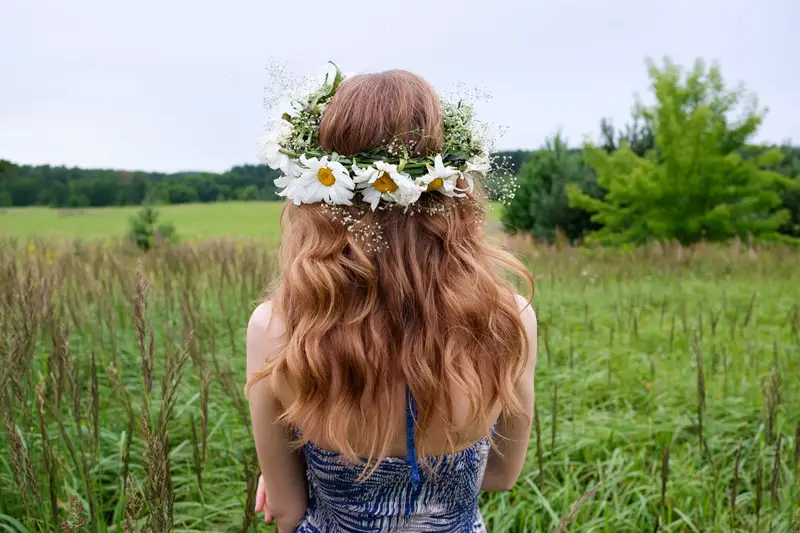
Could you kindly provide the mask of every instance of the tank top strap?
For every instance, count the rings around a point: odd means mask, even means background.
[[[406,460],[411,469],[411,477],[413,485],[418,485],[420,481],[420,474],[416,451],[415,437],[414,436],[417,417],[417,406],[414,398],[409,386],[406,384],[406,443],[407,447]]]

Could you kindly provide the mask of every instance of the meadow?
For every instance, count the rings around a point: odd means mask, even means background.
[[[266,239],[277,242],[281,234],[277,222],[282,206],[281,202],[218,202],[220,203],[166,205],[157,207],[160,214],[159,222],[173,223],[181,238],[194,240],[225,237],[235,239]],[[69,209],[55,209],[43,207],[11,208],[0,210],[0,234],[25,239],[39,238],[82,239],[100,239],[107,240],[122,239],[129,230],[129,220],[140,210],[139,206]]]
[[[271,531],[252,511],[257,471],[244,392],[244,328],[257,299],[275,274],[273,237],[278,235],[276,204],[210,204],[218,218],[196,206],[165,207],[161,213],[190,241],[143,254],[119,241],[132,210],[114,209],[69,216],[40,210],[0,214],[0,329],[0,409],[3,425],[0,452],[0,527],[5,531],[155,531]],[[728,246],[656,246],[630,251],[578,249],[492,233],[492,237],[524,259],[536,278],[535,306],[540,326],[535,423],[524,473],[511,492],[482,495],[481,506],[489,531],[682,532],[730,531],[796,533],[800,523],[800,250],[735,243]]]
[[[158,206],[159,222],[171,223],[175,226],[181,239],[193,241],[218,238],[239,239],[263,239],[274,245],[280,238],[280,229],[278,223],[282,206],[281,202],[217,202],[198,204],[175,204]],[[139,206],[118,207],[58,209],[44,207],[0,208],[0,236],[14,237],[22,239],[55,238],[70,241],[74,239],[97,240],[120,240],[129,232],[129,220],[140,210]],[[500,204],[493,206],[489,216],[491,220],[499,220],[501,208]]]

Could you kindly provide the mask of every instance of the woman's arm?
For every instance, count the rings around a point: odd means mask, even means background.
[[[306,510],[308,498],[305,473],[305,465],[301,451],[291,449],[292,433],[276,421],[282,409],[267,379],[262,379],[253,385],[248,392],[253,432],[261,471],[264,480],[267,504],[280,532],[290,532],[298,525]],[[260,305],[253,313],[248,324],[247,337],[247,379],[263,368],[268,359],[275,357],[283,331],[279,320],[271,316],[271,304],[267,302]]]
[[[511,489],[519,476],[523,467],[530,437],[534,406],[534,376],[537,354],[537,327],[536,316],[532,308],[522,296],[517,297],[521,310],[521,316],[529,343],[528,357],[525,370],[514,388],[524,410],[520,415],[513,417],[501,415],[498,421],[496,441],[497,450],[493,449],[489,456],[482,486],[483,491],[502,491]]]

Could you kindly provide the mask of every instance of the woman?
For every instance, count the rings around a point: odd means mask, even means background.
[[[279,280],[272,294],[252,313],[247,332],[248,397],[261,472],[256,508],[277,521],[278,532],[486,531],[477,505],[479,492],[508,490],[515,483],[525,460],[533,409],[536,354],[536,319],[527,299],[517,295],[501,275],[505,269],[532,283],[529,273],[515,259],[486,245],[482,233],[486,203],[473,183],[487,170],[488,157],[479,137],[469,126],[472,110],[462,104],[445,104],[424,79],[402,70],[360,76],[343,81],[337,71],[332,80],[299,101],[264,147],[266,162],[287,174],[275,182],[288,200],[283,213]]]

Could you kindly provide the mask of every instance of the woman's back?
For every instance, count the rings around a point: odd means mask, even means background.
[[[306,513],[296,530],[302,532],[379,532],[402,531],[437,532],[477,532],[485,530],[477,504],[490,448],[489,437],[483,437],[468,447],[451,454],[428,458],[420,464],[415,451],[415,413],[413,399],[409,393],[406,410],[404,447],[407,451],[404,457],[395,456],[383,458],[368,477],[363,479],[363,467],[332,451],[319,447],[311,441],[305,443],[303,451],[306,462],[309,497]]]
[[[451,532],[455,531],[474,532],[485,531],[477,503],[491,444],[482,427],[468,422],[468,398],[453,384],[449,385],[451,401],[462,439],[453,446],[447,441],[446,422],[440,418],[426,429],[434,455],[418,460],[416,452],[416,405],[407,386],[398,382],[394,395],[401,415],[392,425],[394,435],[388,457],[383,458],[370,475],[363,480],[364,466],[345,457],[326,442],[322,434],[303,434],[302,428],[296,428],[298,435],[304,437],[302,452],[305,460],[308,489],[308,506],[296,532],[379,532],[390,531]],[[285,334],[281,319],[272,316],[271,303],[259,305],[251,321],[267,335],[277,340]],[[281,405],[290,405],[298,394],[285,382],[279,381],[274,392]],[[356,453],[364,457],[369,454],[369,442],[353,442]],[[499,404],[489,408],[495,421],[500,413]],[[339,392],[334,385],[332,395],[336,396]],[[358,435],[354,427],[350,434]]]
[[[279,281],[268,302],[256,309],[248,329],[248,385],[254,433],[269,503],[278,518],[279,531],[302,523],[303,531],[470,531],[482,529],[477,503],[479,490],[505,489],[516,478],[524,460],[532,410],[535,319],[526,299],[519,299],[500,273],[504,268],[530,280],[522,264],[485,244],[482,232],[486,205],[473,186],[475,159],[484,151],[467,130],[472,115],[458,104],[445,119],[439,98],[426,82],[405,71],[355,77],[338,87],[338,77],[285,117],[289,131],[270,155],[286,176],[276,181],[290,201],[284,209]],[[494,449],[491,445],[495,423],[498,431]]]

